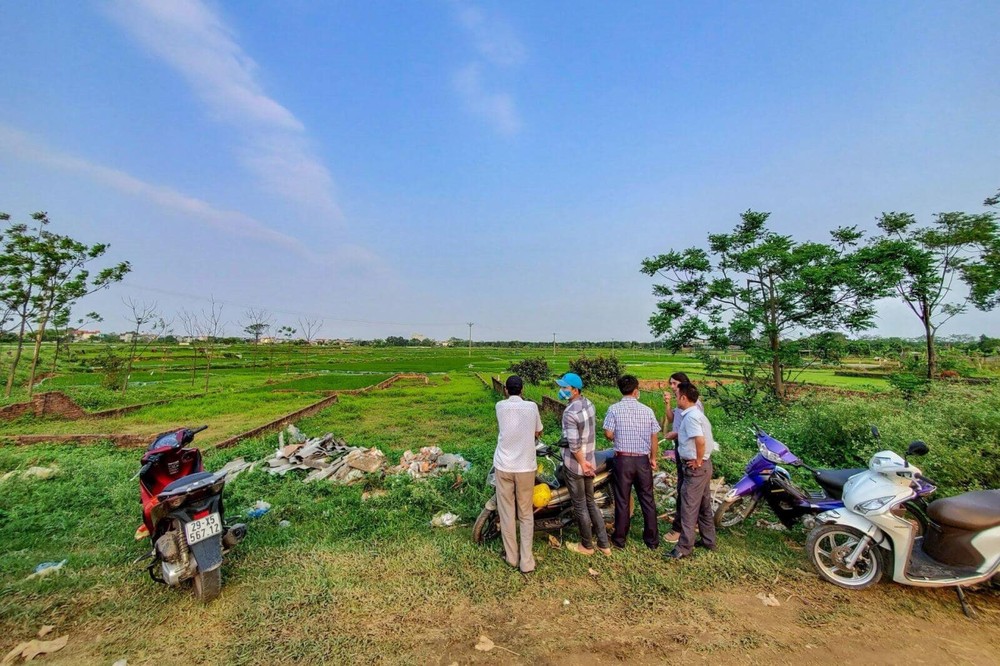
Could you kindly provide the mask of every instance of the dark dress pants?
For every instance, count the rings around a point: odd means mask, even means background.
[[[682,487],[684,480],[684,464],[675,446],[674,455],[676,466],[676,479],[677,477],[676,488],[675,513],[671,527],[672,531],[679,534],[681,529],[682,495]]]
[[[705,460],[700,468],[694,469],[684,465],[683,497],[680,538],[675,549],[682,555],[688,555],[692,552],[695,542],[695,526],[700,530],[702,542],[707,548],[714,548],[716,544],[716,535],[711,497],[711,482],[713,475],[713,467],[710,460]]]
[[[644,523],[643,540],[647,547],[654,549],[659,546],[659,539],[656,510],[653,494],[652,468],[648,456],[622,456],[616,455],[614,461],[614,472],[615,526],[611,542],[618,547],[624,547],[631,523],[631,518],[629,510],[631,491],[634,486],[643,515]]]

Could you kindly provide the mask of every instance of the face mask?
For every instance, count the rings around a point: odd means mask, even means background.
[[[558,393],[558,397],[563,400],[567,400],[571,398],[572,394],[570,390],[566,388],[562,388]]]

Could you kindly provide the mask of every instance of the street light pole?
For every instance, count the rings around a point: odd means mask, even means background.
[[[472,351],[472,328],[475,322],[468,322],[467,324],[469,328],[468,351],[470,358]]]
[[[556,333],[553,333],[553,357],[555,357],[556,353]]]

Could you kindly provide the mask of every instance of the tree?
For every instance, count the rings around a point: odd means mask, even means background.
[[[28,396],[32,395],[42,344],[47,328],[54,319],[66,320],[74,303],[85,296],[122,280],[131,269],[127,261],[101,270],[92,279],[87,265],[104,255],[109,246],[103,243],[88,245],[47,229],[50,222],[45,211],[32,214],[36,226],[32,228],[25,224],[13,224],[7,228],[3,254],[0,258],[0,280],[3,284],[2,299],[8,308],[16,313],[20,320],[17,346],[9,373],[6,392],[9,397],[29,326],[33,327],[34,343],[28,381]],[[2,214],[0,220],[9,221],[9,215]]]
[[[298,320],[299,330],[301,330],[303,339],[305,340],[306,344],[311,344],[323,326],[323,319],[306,318],[301,318]]]
[[[104,320],[97,312],[89,312],[82,318],[78,319],[74,327],[69,327],[70,319],[70,314],[69,310],[64,310],[53,317],[52,323],[52,327],[56,332],[56,345],[52,361],[51,372],[55,373],[56,370],[61,348],[68,345],[73,340],[75,330],[94,322],[99,322]]]
[[[272,316],[266,310],[262,309],[248,308],[244,314],[244,318],[240,323],[243,328],[243,331],[253,338],[254,349],[252,367],[256,370],[257,354],[260,340],[270,329],[274,322]]]
[[[206,310],[202,310],[203,333],[205,337],[205,354],[206,360],[205,383],[205,392],[207,393],[209,386],[212,361],[215,349],[215,345],[222,334],[225,325],[222,319],[223,308],[223,304],[219,303],[217,304],[213,295],[210,299],[210,307]]]
[[[526,358],[518,362],[513,363],[508,367],[508,371],[513,374],[520,376],[523,380],[533,385],[537,385],[546,380],[551,376],[551,370],[547,362],[542,356]]]
[[[287,374],[289,371],[290,359],[292,351],[292,346],[290,343],[297,330],[289,326],[281,326],[278,330],[278,335],[285,341],[287,348],[285,370]]]
[[[655,336],[667,336],[667,344],[675,350],[703,337],[720,349],[733,343],[743,348],[754,362],[770,366],[770,388],[776,398],[785,399],[785,369],[799,364],[798,352],[785,342],[791,332],[833,329],[862,330],[871,326],[875,315],[874,301],[889,290],[875,266],[881,261],[877,252],[857,245],[863,234],[854,227],[839,228],[831,232],[832,244],[796,242],[765,227],[770,213],[747,210],[731,234],[709,234],[709,249],[690,248],[644,259],[642,273],[666,280],[654,286],[654,294],[659,297],[656,310],[648,322]]]
[[[148,303],[144,301],[135,301],[130,297],[122,300],[128,310],[126,320],[132,323],[133,327],[128,334],[129,352],[126,363],[124,380],[122,384],[121,393],[123,397],[126,395],[129,384],[135,358],[140,354],[146,350],[151,343],[166,333],[170,323],[162,318],[158,312],[157,302]],[[140,340],[144,342],[142,348],[138,347]]]
[[[935,339],[939,328],[956,315],[966,311],[970,304],[984,312],[995,308],[1000,301],[1000,230],[995,213],[972,214],[961,212],[938,213],[929,227],[918,227],[915,217],[909,213],[882,213],[877,224],[884,234],[875,239],[872,247],[894,260],[883,264],[885,277],[891,282],[897,295],[919,319],[923,327],[926,352],[926,378],[935,377],[937,362]],[[968,293],[963,297],[952,294],[956,278],[968,288]]]
[[[191,386],[193,387],[196,380],[197,348],[193,346],[201,335],[201,323],[196,313],[190,312],[183,308],[178,315],[183,331],[192,344],[191,365]]]

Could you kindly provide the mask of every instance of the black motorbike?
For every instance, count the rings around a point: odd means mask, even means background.
[[[567,445],[563,439],[555,446],[542,443],[536,444],[536,456],[537,462],[534,519],[534,530],[548,533],[558,533],[575,522],[575,516],[569,491],[565,478],[565,471],[561,458],[561,448]],[[606,523],[612,523],[614,518],[614,501],[612,471],[614,463],[614,451],[610,449],[595,451],[595,464],[594,493],[596,504],[600,507]],[[472,535],[475,543],[482,544],[500,535],[496,494],[488,500],[474,525]],[[495,471],[492,467],[486,481],[495,488]]]

